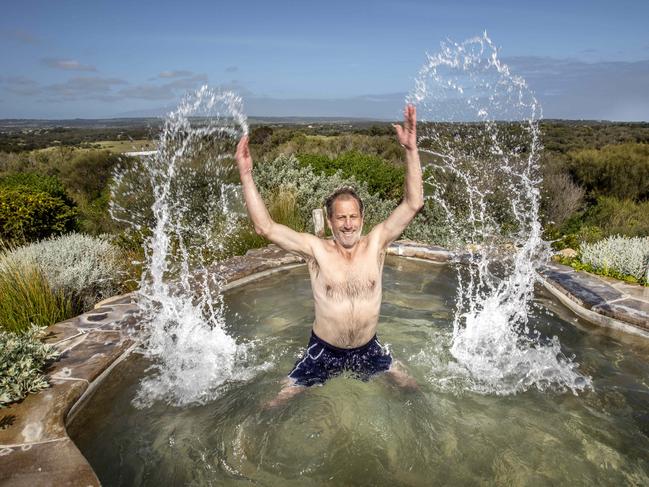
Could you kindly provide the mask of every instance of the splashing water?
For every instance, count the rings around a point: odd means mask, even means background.
[[[218,394],[218,389],[227,381],[245,379],[256,372],[255,368],[242,365],[253,343],[239,344],[226,332],[220,290],[223,283],[219,273],[207,269],[223,249],[225,240],[236,228],[237,215],[231,210],[227,196],[233,188],[228,184],[236,142],[248,129],[240,98],[229,92],[217,92],[203,87],[195,93],[186,97],[176,110],[167,116],[155,154],[117,171],[111,203],[111,214],[115,220],[126,222],[144,242],[145,259],[138,295],[145,324],[141,332],[144,353],[153,361],[152,373],[141,382],[134,404],[143,407],[159,400],[175,405],[207,402]]]
[[[481,393],[512,394],[531,388],[579,391],[592,386],[589,378],[581,375],[572,359],[564,356],[557,337],[544,338],[528,324],[538,266],[549,257],[549,249],[542,239],[539,218],[540,186],[539,155],[540,148],[538,120],[541,116],[540,107],[523,78],[512,74],[509,69],[498,57],[498,50],[486,34],[460,43],[444,43],[440,52],[428,57],[407,100],[417,105],[419,121],[419,146],[422,153],[427,197],[442,208],[450,236],[449,245],[462,253],[469,266],[458,266],[458,286],[452,343],[450,349],[453,358],[438,382],[443,388],[466,389]]]

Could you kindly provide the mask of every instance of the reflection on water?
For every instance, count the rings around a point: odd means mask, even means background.
[[[248,381],[227,383],[218,398],[206,405],[178,408],[159,401],[146,410],[132,406],[140,377],[149,364],[144,357],[135,355],[118,366],[69,427],[70,433],[105,485],[476,485],[649,485],[649,354],[644,350],[586,330],[589,326],[579,321],[576,327],[559,319],[557,313],[567,313],[546,294],[539,292],[535,301],[550,305],[535,308],[530,320],[544,336],[558,335],[565,355],[575,354],[580,371],[593,377],[594,390],[575,396],[571,393],[529,391],[508,397],[470,393],[447,365],[453,360],[449,350],[452,338],[455,274],[450,267],[388,258],[384,280],[384,298],[378,335],[422,386],[419,393],[401,391],[380,376],[366,383],[342,376],[309,390],[281,408],[264,412],[260,406],[279,391],[279,381],[288,373],[307,342],[314,311],[306,268],[292,269],[227,293],[229,331],[240,341],[259,337],[264,344],[250,360],[250,367],[269,362],[274,365]]]

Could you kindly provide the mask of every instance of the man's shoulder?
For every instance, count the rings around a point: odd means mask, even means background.
[[[381,240],[380,235],[381,237],[380,229],[381,231],[381,225],[383,225],[383,221],[372,228],[372,230],[365,236],[367,240],[367,245],[375,247],[381,247]],[[384,250],[383,248],[379,248],[378,251]]]
[[[313,235],[312,234],[314,244],[318,245],[319,246],[324,249],[334,249],[335,245],[335,242],[332,237],[320,237]]]

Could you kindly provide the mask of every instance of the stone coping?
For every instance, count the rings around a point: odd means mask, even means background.
[[[137,306],[134,293],[103,300],[94,309],[81,315],[48,327],[45,341],[55,346],[63,355],[45,371],[52,386],[37,394],[30,394],[23,400],[0,411],[0,485],[23,486],[71,485],[96,486],[101,485],[92,468],[67,435],[66,424],[110,370],[136,346],[130,331],[137,325]],[[540,272],[546,287],[579,315],[592,322],[649,337],[649,292],[644,295],[636,289],[632,292],[620,286],[558,264],[548,264]],[[225,289],[240,285],[259,277],[305,263],[301,258],[272,245],[227,260],[213,268],[224,276]],[[397,241],[389,247],[388,254],[442,263],[454,259],[454,254],[440,247],[428,246],[409,241]]]
[[[612,279],[608,279],[585,272],[577,271],[568,266],[556,263],[548,263],[538,270],[544,287],[560,300],[565,305],[579,316],[592,323],[609,329],[623,332],[649,339],[649,289],[639,285],[633,285]]]

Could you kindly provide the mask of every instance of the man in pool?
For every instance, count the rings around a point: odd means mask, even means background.
[[[257,233],[286,250],[301,255],[308,265],[315,304],[315,319],[310,340],[304,354],[287,377],[279,394],[267,406],[277,406],[312,385],[322,384],[329,378],[347,370],[363,380],[383,372],[399,386],[416,389],[416,383],[377,340],[376,333],[382,297],[382,274],[386,250],[390,243],[397,239],[423,206],[422,174],[416,142],[416,108],[408,104],[404,111],[404,125],[394,125],[398,140],[406,152],[405,197],[388,218],[374,227],[367,235],[362,235],[364,211],[363,203],[354,190],[348,187],[338,188],[326,201],[327,222],[333,234],[333,239],[323,239],[307,233],[300,233],[273,221],[257,189],[252,176],[252,160],[248,146],[248,137],[243,137],[237,146],[236,157],[248,212]]]

